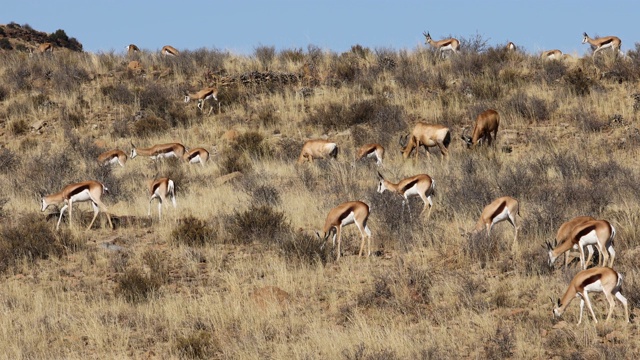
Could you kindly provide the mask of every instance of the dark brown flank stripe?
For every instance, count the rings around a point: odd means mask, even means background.
[[[588,285],[592,284],[601,279],[601,274],[596,274],[587,278],[579,285],[580,287],[580,289],[582,289]]]
[[[449,40],[445,42],[440,46],[445,46],[450,45],[453,41],[451,40]]]
[[[410,182],[401,189],[403,193],[407,191],[416,184],[419,180],[420,179],[416,179]]]
[[[152,194],[155,193],[155,192],[161,184],[161,182],[157,182],[159,183],[154,184],[152,188]]]
[[[365,155],[369,155],[375,152],[376,151],[376,147],[371,147],[373,148],[369,149]]]
[[[606,41],[600,44],[602,45],[600,46],[605,45],[611,43],[613,40],[614,39],[610,39]]]
[[[595,225],[591,225],[591,226],[585,228],[580,231],[577,235],[578,235],[578,239],[592,231],[595,230]]]
[[[70,192],[69,195],[70,197],[75,195],[85,190],[87,190],[89,189],[89,185],[82,185],[84,186],[80,186]]]
[[[195,158],[195,156],[199,155],[199,151],[197,151],[193,153],[188,156],[188,159],[191,160],[194,158]]]
[[[491,216],[491,219],[493,219],[498,215],[503,212],[506,206],[506,201],[503,201],[497,209]]]

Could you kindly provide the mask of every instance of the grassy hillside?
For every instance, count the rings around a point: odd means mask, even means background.
[[[640,209],[638,104],[640,59],[635,51],[623,60],[604,52],[595,58],[542,61],[536,55],[506,52],[477,37],[464,40],[460,55],[443,60],[426,46],[411,50],[353,48],[342,55],[314,47],[279,51],[262,45],[249,57],[216,50],[182,50],[177,58],[144,51],[133,55],[60,51],[39,55],[9,50],[0,54],[0,342],[4,358],[118,358],[331,359],[586,358],[628,359],[640,357],[637,320],[640,306],[640,274],[637,223]],[[625,275],[623,291],[630,303],[632,322],[626,325],[618,302],[612,322],[604,323],[608,303],[601,293],[590,296],[600,323],[594,324],[588,312],[578,327],[579,299],[573,302],[562,319],[553,319],[550,298],[560,298],[579,266],[574,262],[566,269],[548,267],[544,241],[553,240],[559,224],[579,214],[610,220],[617,230],[615,269]],[[314,236],[332,207],[349,200],[361,200],[370,205],[374,255],[358,259],[360,238],[355,226],[345,227],[341,260]],[[110,230],[103,214],[89,232],[85,229],[93,214],[87,203],[76,204],[71,229],[67,218],[55,232],[56,207],[40,213],[40,198],[76,181],[100,180],[111,190],[103,197],[116,227]],[[141,156],[129,160],[124,168],[99,166],[96,159],[100,152],[172,142],[209,149],[213,158],[205,168],[175,160],[155,162]],[[420,121],[449,125],[454,136],[447,159],[421,149],[418,159],[402,160],[398,139]],[[437,183],[433,210],[429,220],[420,217],[421,199],[413,198],[406,209],[398,195],[376,192],[378,170],[392,181],[427,172]],[[484,206],[504,194],[520,200],[519,239],[512,244],[513,228],[505,222],[495,225],[491,238],[460,235],[472,228]],[[501,114],[496,147],[467,150],[460,137],[478,114],[491,107]],[[147,180],[164,175],[176,182],[177,209],[165,203],[162,222],[158,220],[155,200],[149,218]],[[325,137],[339,144],[339,158],[295,165],[304,140]],[[218,86],[220,105],[199,110],[195,101],[183,103],[184,93],[208,86]],[[371,161],[354,162],[357,147],[375,141],[387,148],[383,167]],[[127,68],[134,59],[142,68]]]

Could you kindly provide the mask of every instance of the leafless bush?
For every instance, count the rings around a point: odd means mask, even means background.
[[[217,354],[221,354],[222,350],[221,345],[211,333],[203,330],[199,330],[185,336],[178,336],[175,342],[174,347],[181,358],[190,359],[205,359],[218,358]]]
[[[133,124],[133,133],[138,137],[147,137],[157,133],[166,132],[170,128],[170,124],[166,120],[151,114],[147,114],[147,115]]]
[[[145,275],[142,271],[136,268],[130,268],[117,278],[117,287],[115,292],[118,296],[122,296],[127,302],[138,303],[149,299],[156,295],[161,286],[159,279],[149,275]]]
[[[514,355],[514,353],[516,346],[516,340],[513,328],[500,324],[496,328],[495,334],[485,341],[484,352],[487,359],[502,359],[509,358]]]
[[[101,93],[112,101],[119,104],[133,104],[135,99],[135,95],[131,92],[127,86],[123,84],[118,84],[114,85],[107,85],[100,88]]]
[[[284,238],[291,233],[291,227],[284,213],[266,205],[254,206],[243,212],[237,212],[230,217],[227,230],[230,236],[228,242],[236,244],[248,244],[252,242],[257,241],[269,244],[278,244]]]
[[[184,244],[190,246],[202,246],[213,243],[217,240],[217,236],[216,232],[211,225],[208,224],[204,221],[192,216],[182,217],[178,222],[180,224],[171,232],[171,237],[174,243],[179,244]]]
[[[552,111],[550,106],[546,102],[546,101],[537,97],[528,95],[522,92],[519,92],[508,100],[506,104],[512,111],[526,119],[537,121],[543,121],[549,119]]]
[[[581,68],[571,70],[564,75],[564,82],[569,90],[572,94],[578,96],[582,96],[589,95],[591,91],[591,87],[593,86],[595,82],[583,72]]]
[[[274,46],[266,46],[262,45],[254,48],[254,55],[258,60],[261,64],[264,70],[269,70],[273,61],[275,57],[276,52]]]

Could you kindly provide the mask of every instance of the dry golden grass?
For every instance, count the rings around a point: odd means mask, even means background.
[[[424,48],[409,51],[371,50],[356,46],[349,53],[337,54],[313,48],[278,53],[265,46],[246,57],[210,50],[183,51],[176,59],[143,52],[135,56],[144,66],[144,75],[125,70],[129,59],[119,54],[56,53],[51,57],[28,57],[21,53],[1,52],[0,153],[0,228],[3,234],[28,234],[31,228],[55,239],[56,252],[36,257],[3,252],[11,238],[0,239],[0,271],[0,346],[3,358],[146,358],[295,359],[636,358],[640,355],[637,320],[640,304],[637,229],[640,194],[637,160],[640,140],[633,97],[639,85],[638,60],[583,59],[567,64],[541,62],[536,56],[503,53],[495,49],[444,60]],[[600,323],[594,324],[587,312],[581,326],[576,326],[579,300],[575,299],[562,319],[553,319],[549,298],[561,297],[577,268],[549,270],[543,244],[554,237],[561,222],[581,214],[610,220],[617,229],[615,268],[626,276],[622,292],[630,301],[632,323],[624,324],[619,303],[612,321],[603,324],[607,304],[601,293],[591,296]],[[91,206],[78,203],[71,231],[65,218],[59,234],[55,234],[55,208],[39,213],[39,198],[69,183],[91,179],[102,181],[112,192],[103,198],[117,226],[111,231],[103,215],[91,231],[85,231]],[[353,226],[344,229],[342,258],[336,263],[330,244],[322,250],[314,236],[331,208],[350,199],[369,203],[374,255],[358,259],[359,234]],[[208,149],[212,156],[206,168],[170,160],[155,162],[141,156],[128,161],[125,168],[98,168],[94,157],[102,151],[118,148],[129,154],[132,142],[140,148],[171,141]],[[449,160],[422,150],[418,161],[403,161],[397,140],[419,120],[444,123],[453,129]],[[393,181],[427,172],[437,182],[432,215],[428,221],[419,217],[420,199],[410,200],[411,216],[397,195],[376,193],[377,170]],[[506,194],[521,201],[520,237],[512,248],[512,228],[503,222],[495,226],[491,239],[464,237],[488,202]],[[496,148],[467,150],[460,139],[461,131],[485,108],[496,108],[502,116]],[[327,137],[340,145],[339,159],[294,165],[304,140]],[[149,195],[145,182],[157,174],[176,181],[177,209],[166,202],[159,222],[155,200],[147,217]],[[208,116],[183,99],[183,91],[217,83],[220,87],[221,111]],[[387,148],[383,167],[377,168],[372,161],[354,162],[355,149],[366,142],[380,142]],[[288,84],[270,80],[243,84],[242,77],[252,73],[297,75],[298,80]],[[190,245],[174,237],[174,231],[203,231],[204,245]],[[222,139],[230,128],[239,132],[236,142]],[[587,92],[578,96],[579,80],[585,80]],[[18,226],[27,219],[38,219],[32,227]],[[586,77],[566,75],[578,68]],[[184,224],[202,224],[202,228],[186,229]],[[225,180],[235,170],[243,175]],[[36,251],[46,248],[35,240]],[[153,123],[166,127],[156,132]]]

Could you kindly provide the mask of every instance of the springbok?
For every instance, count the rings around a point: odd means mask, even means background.
[[[497,199],[492,202],[484,208],[473,230],[468,235],[474,235],[480,233],[486,229],[487,237],[490,237],[490,233],[493,226],[498,223],[507,220],[514,228],[514,237],[513,244],[517,242],[518,228],[516,222],[516,215],[519,215],[519,204],[517,200],[509,196],[505,196]]]
[[[175,186],[173,181],[168,178],[164,177],[148,181],[149,187],[150,195],[148,211],[148,216],[151,216],[151,203],[154,199],[158,199],[158,216],[161,221],[162,206],[167,196],[170,196],[174,208],[177,207],[175,195]]]
[[[549,264],[552,265],[557,257],[568,250],[577,245],[580,252],[581,268],[586,269],[587,264],[591,259],[591,253],[588,258],[585,258],[584,248],[589,245],[595,245],[598,249],[600,253],[598,266],[612,266],[616,255],[613,247],[613,243],[616,233],[615,228],[607,220],[590,220],[575,226],[569,235],[569,239],[558,246],[553,248],[549,241],[546,242],[548,250],[549,260]]]
[[[428,209],[427,218],[429,218],[433,205],[432,196],[435,196],[435,182],[428,174],[421,174],[406,178],[397,183],[393,183],[387,180],[378,172],[379,181],[377,191],[379,193],[384,193],[384,191],[388,190],[403,196],[403,208],[405,203],[409,206],[408,198],[414,196],[418,196],[422,199],[424,206],[421,215]],[[409,215],[410,213],[410,206],[409,208]]]
[[[620,54],[624,55],[621,50],[621,41],[619,37],[613,36],[609,36],[593,39],[588,36],[584,31],[582,44],[588,43],[595,48],[591,56],[594,57],[598,51],[608,48],[611,48],[616,55]]]
[[[460,43],[457,39],[453,38],[444,39],[439,41],[434,41],[428,32],[422,32],[425,37],[425,42],[435,48],[440,52],[440,56],[444,59],[444,52],[449,51],[455,54],[459,51]]]
[[[428,148],[436,146],[440,149],[441,155],[445,158],[448,154],[448,147],[451,141],[451,136],[450,129],[445,126],[437,124],[427,124],[419,121],[414,127],[411,133],[399,138],[399,143],[402,148],[403,158],[406,159],[410,156],[411,152],[415,149],[415,159],[417,159],[420,145],[427,147],[427,156],[429,157],[430,155]]]
[[[326,242],[333,232],[332,242],[335,247],[337,237],[337,249],[336,262],[341,257],[341,228],[350,224],[355,224],[360,232],[362,237],[360,249],[358,257],[362,256],[366,239],[367,243],[367,249],[366,256],[369,257],[371,253],[371,232],[367,224],[367,222],[370,212],[369,207],[366,203],[359,201],[350,201],[341,204],[331,209],[326,218],[323,230],[323,234],[317,233],[317,236]]]
[[[61,220],[64,213],[67,208],[69,209],[69,223],[71,226],[72,211],[74,202],[83,202],[90,201],[92,205],[94,213],[92,220],[86,230],[90,230],[101,209],[107,216],[111,228],[114,228],[111,219],[106,207],[101,200],[102,195],[109,190],[100,182],[91,180],[67,185],[60,192],[42,197],[42,204],[41,211],[45,211],[48,206],[64,203],[63,207],[60,210],[59,218],[56,227],[58,231]]]
[[[581,323],[585,301],[595,323],[598,322],[592,307],[588,292],[603,292],[609,304],[609,309],[607,317],[605,321],[609,321],[613,313],[615,305],[614,296],[624,305],[626,322],[629,323],[629,315],[627,299],[620,293],[623,280],[623,276],[609,267],[597,267],[578,272],[573,278],[562,298],[557,300],[557,304],[554,303],[555,308],[553,310],[554,317],[560,317],[574,298],[579,296],[580,300],[580,313],[577,325]]]
[[[364,145],[358,149],[355,160],[358,161],[366,157],[369,158],[375,158],[377,166],[382,166],[383,158],[385,150],[383,146],[377,143],[370,143]]]
[[[321,139],[315,139],[306,141],[303,146],[297,163],[301,164],[307,160],[312,163],[314,159],[323,159],[328,157],[336,159],[338,152],[338,148],[336,143]]]
[[[496,110],[488,109],[477,116],[474,127],[472,137],[463,134],[461,137],[466,143],[468,148],[475,146],[480,142],[482,143],[486,140],[489,146],[491,146],[492,142],[496,140],[500,121],[500,115]],[[493,138],[491,135],[493,132]]]

